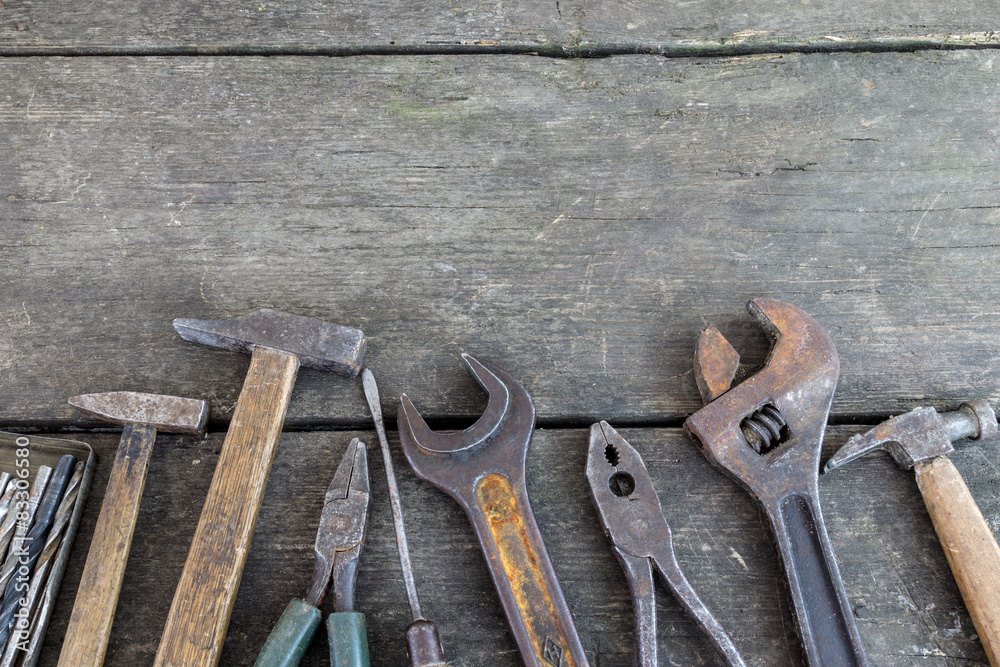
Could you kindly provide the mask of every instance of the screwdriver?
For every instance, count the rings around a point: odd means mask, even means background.
[[[378,390],[374,377],[370,370],[364,369],[362,376],[364,390],[380,443],[388,486],[397,544],[403,576],[413,622],[406,628],[406,645],[411,667],[447,667],[444,657],[437,628],[432,622],[423,618],[416,591],[398,490],[382,416]]]

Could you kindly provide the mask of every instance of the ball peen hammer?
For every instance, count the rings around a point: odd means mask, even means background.
[[[197,435],[203,434],[209,408],[204,400],[134,392],[108,392],[75,396],[69,399],[69,403],[83,412],[124,425],[119,446],[110,476],[60,655],[59,665],[70,667],[99,667],[103,663],[125,570],[154,442],[158,431]]]
[[[154,664],[159,667],[208,667],[217,665],[294,382],[300,365],[355,377],[362,367],[366,344],[362,330],[264,308],[237,318],[218,320],[176,319],[173,326],[184,340],[251,354],[250,366],[229,427],[193,540],[170,610]]]
[[[866,433],[854,436],[826,462],[825,473],[877,449],[886,450],[901,469],[914,469],[918,486],[962,595],[991,664],[1000,667],[1000,548],[961,476],[947,456],[955,450],[951,442],[967,438],[982,439],[998,434],[998,424],[995,412],[985,400],[977,399],[962,404],[958,410],[941,413],[930,407],[916,409],[888,420]]]

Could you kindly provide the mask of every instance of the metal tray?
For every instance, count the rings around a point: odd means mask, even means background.
[[[53,467],[62,455],[71,454],[79,461],[86,462],[78,496],[64,537],[58,550],[39,602],[38,622],[30,636],[28,649],[18,663],[22,667],[33,667],[37,663],[42,643],[60,586],[62,578],[90,486],[96,459],[92,449],[88,444],[78,441],[48,438],[31,435],[0,432],[0,472],[8,472],[13,476],[17,473],[15,453],[17,449],[27,446],[29,450],[28,463],[29,481],[33,480],[39,466],[44,465]]]

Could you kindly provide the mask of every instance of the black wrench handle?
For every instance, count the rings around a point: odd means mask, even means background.
[[[765,505],[786,575],[808,665],[812,667],[830,666],[843,667],[868,667],[867,661],[848,597],[840,576],[829,537],[824,525],[816,493],[791,493]]]
[[[477,535],[493,580],[525,665],[532,667],[589,667],[587,659],[537,524],[523,483],[513,483],[506,476],[493,472],[477,480],[471,494],[460,501]]]

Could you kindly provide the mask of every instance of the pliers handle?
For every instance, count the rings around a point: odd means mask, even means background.
[[[364,615],[354,610],[354,592],[360,553],[364,543],[370,494],[366,446],[356,438],[349,444],[327,492],[315,545],[316,564],[311,583],[304,599],[292,599],[286,607],[258,656],[255,667],[293,667],[299,663],[315,634],[321,620],[320,608],[332,578],[336,611],[327,618],[327,625],[332,667],[369,667],[369,658]]]

